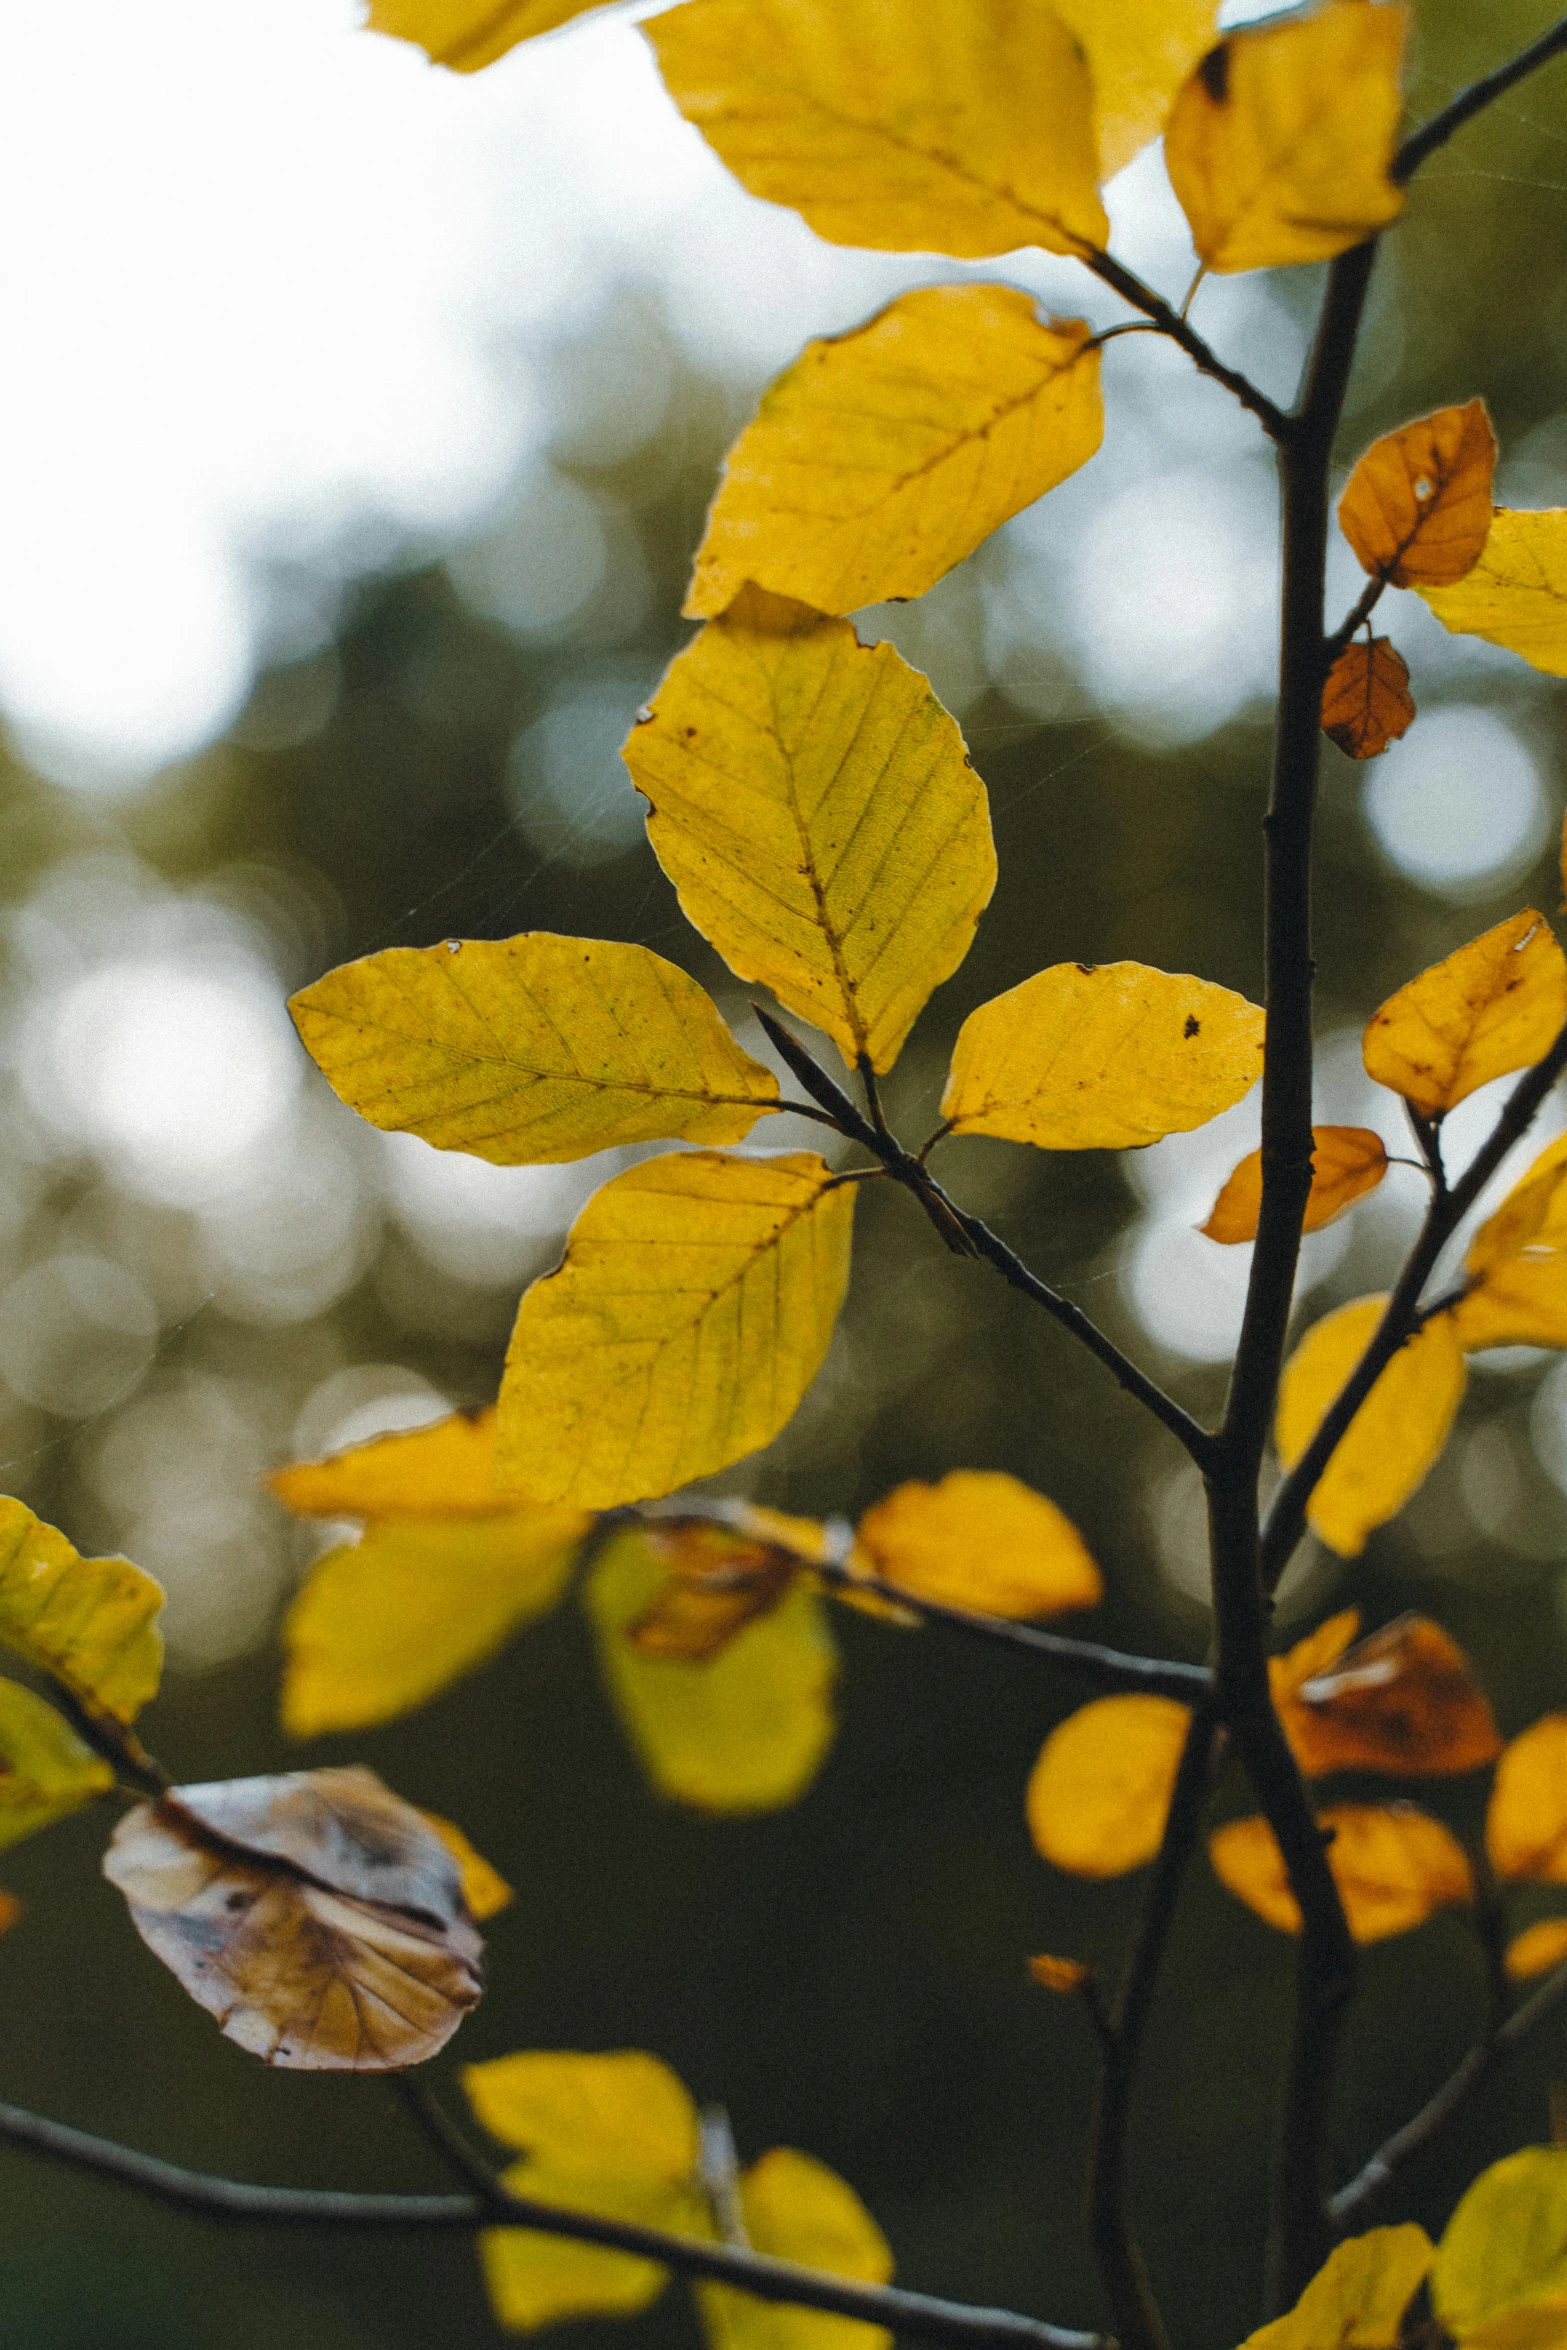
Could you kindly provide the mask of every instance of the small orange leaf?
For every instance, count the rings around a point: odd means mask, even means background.
[[[1502,1745],[1488,1701],[1474,1680],[1466,1654],[1437,1623],[1407,1613],[1348,1650],[1332,1666],[1297,1685],[1280,1710],[1297,1763],[1308,1777],[1357,1767],[1408,1776],[1458,1774],[1494,1761]]]
[[[445,1817],[426,1811],[421,1815],[434,1830],[458,1864],[464,1901],[471,1918],[482,1922],[506,1909],[515,1897],[514,1892],[493,1866],[477,1850],[460,1827]]]
[[[1040,1855],[1065,1871],[1091,1878],[1108,1878],[1139,1867],[1157,1855],[1191,1718],[1189,1709],[1164,1697],[1130,1694],[1094,1700],[1061,1722],[1045,1741],[1028,1783],[1024,1805],[1031,1836]]]
[[[1313,1128],[1314,1172],[1303,1228],[1308,1233],[1329,1225],[1381,1182],[1389,1161],[1382,1138],[1367,1128],[1323,1126]],[[1207,1237],[1227,1245],[1249,1242],[1256,1238],[1262,1191],[1262,1166],[1260,1149],[1242,1160],[1225,1183],[1202,1231]]]
[[[1485,1082],[1534,1063],[1545,1054],[1567,1017],[1567,960],[1541,914],[1528,907],[1417,976],[1382,1005],[1365,1030],[1362,1056],[1369,1076],[1399,1094],[1426,1118],[1440,1118]]]
[[[861,1518],[855,1541],[874,1571],[884,1580],[919,1598],[1002,1617],[1028,1618],[1096,1605],[1102,1595],[1102,1577],[1073,1524],[1055,1504],[1004,1472],[953,1471],[934,1486],[914,1480],[894,1490]]]
[[[1028,1959],[1029,1971],[1035,1981],[1053,1993],[1065,1996],[1081,1991],[1092,1979],[1092,1969],[1082,1961],[1041,1953]]]
[[[1443,1907],[1468,1901],[1473,1891],[1469,1867],[1461,1846],[1444,1825],[1407,1804],[1387,1806],[1346,1805],[1327,1808],[1317,1816],[1323,1829],[1334,1832],[1327,1854],[1354,1940],[1367,1944],[1411,1929]],[[1223,1884],[1269,1924],[1289,1934],[1301,1931],[1301,1915],[1273,1829],[1260,1815],[1226,1823],[1209,1838],[1210,1858]]]
[[[1461,580],[1479,559],[1490,529],[1496,445],[1484,402],[1477,398],[1464,405],[1445,408],[1382,437],[1359,459],[1341,499],[1337,518],[1366,573],[1400,587],[1446,586]]]
[[[1360,1628],[1360,1610],[1351,1608],[1329,1618],[1282,1655],[1269,1659],[1270,1688],[1275,1706],[1287,1721],[1288,1708],[1304,1684],[1329,1670],[1353,1641]]]
[[[1404,735],[1417,713],[1408,689],[1409,669],[1388,638],[1380,637],[1350,642],[1334,661],[1324,686],[1321,716],[1322,731],[1347,755],[1359,761],[1382,755],[1393,740]]]
[[[1567,1883],[1567,1712],[1544,1715],[1505,1747],[1498,1764],[1488,1810],[1486,1844],[1492,1867],[1501,1879]]]
[[[1551,1971],[1567,1960],[1567,1917],[1540,1921],[1524,1930],[1509,1943],[1505,1955],[1505,1971],[1510,1980],[1523,1981]]]

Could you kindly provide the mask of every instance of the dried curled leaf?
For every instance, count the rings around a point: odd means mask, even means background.
[[[29,1664],[54,1676],[90,1711],[128,1724],[157,1690],[164,1646],[156,1620],[165,1599],[160,1584],[121,1557],[83,1559],[65,1537],[13,1498],[0,1498],[0,1642]]]
[[[1567,1960],[1567,1918],[1553,1918],[1536,1922],[1512,1939],[1505,1952],[1505,1972],[1510,1980],[1522,1982],[1553,1971]]]
[[[493,62],[522,41],[549,32],[600,5],[602,0],[421,0],[419,0],[370,0],[368,28],[420,45],[435,62],[462,72],[473,72]]]
[[[438,2052],[482,1993],[481,1944],[464,1907],[458,1865],[421,1814],[388,1792],[373,1773],[358,1767],[181,1788],[121,1820],[104,1859],[104,1874],[126,1896],[139,1935],[238,2046],[286,2068],[375,2071],[404,2068]]]
[[[1567,507],[1538,511],[1499,509],[1494,512],[1483,551],[1474,567],[1455,585],[1419,590],[1434,614],[1453,633],[1475,635],[1514,652],[1547,675],[1567,676]]]
[[[1368,575],[1401,587],[1444,586],[1464,578],[1480,557],[1491,526],[1496,443],[1483,399],[1433,413],[1380,438],[1359,460],[1341,497],[1337,515],[1346,537]]]
[[[1321,1828],[1332,1833],[1327,1856],[1354,1940],[1366,1944],[1409,1930],[1444,1907],[1466,1903],[1473,1897],[1469,1865],[1461,1847],[1446,1826],[1408,1804],[1386,1806],[1348,1805],[1328,1807],[1317,1815]],[[1269,1823],[1259,1815],[1226,1823],[1209,1837],[1209,1852],[1216,1873],[1228,1889],[1276,1929],[1293,1934],[1301,1931],[1301,1915],[1281,1852]]]
[[[741,1049],[706,992],[675,965],[639,945],[568,938],[540,932],[500,941],[452,940],[427,949],[391,948],[336,969],[291,999],[290,1009],[306,1047],[341,1099],[378,1129],[415,1133],[439,1149],[460,1150],[500,1165],[563,1163],[615,1146],[667,1138],[717,1145],[742,1141],[779,1096],[775,1076]]]
[[[74,1812],[115,1786],[114,1771],[104,1759],[92,1752],[52,1707],[21,1685],[0,1678],[0,1850]]]
[[[1567,2150],[1533,2146],[1505,2158],[1484,2171],[1462,2197],[1440,2241],[1431,2275],[1431,2299],[1437,2317],[1448,2336],[1498,2350],[1510,2338],[1520,2350],[1532,2339],[1535,2350],[1543,2350],[1567,2328],[1567,2160]],[[1533,2334],[1481,2333],[1515,2312],[1556,2308],[1557,2326]]]
[[[1098,1604],[1103,1588],[1100,1573],[1075,1527],[1056,1505],[1011,1476],[996,1472],[954,1471],[933,1486],[916,1480],[900,1486],[862,1516],[856,1534],[857,1549],[878,1577],[919,1598],[1008,1618],[1044,1616]]]
[[[1189,1709],[1167,1698],[1143,1695],[1118,1695],[1089,1702],[1058,1725],[1046,1740],[1029,1779],[1025,1800],[1027,1822],[1037,1851],[1059,1868],[1085,1877],[1103,1878],[1125,1873],[1151,1860],[1159,1849],[1191,1716]]]
[[[1402,1096],[1426,1118],[1439,1119],[1485,1082],[1533,1063],[1544,1055],[1567,1018],[1567,959],[1541,915],[1528,907],[1420,974],[1383,1004],[1365,1030],[1362,1055],[1369,1076]]]
[[[1341,1556],[1358,1556],[1373,1529],[1398,1513],[1439,1457],[1463,1396],[1466,1377],[1463,1353],[1450,1316],[1441,1314],[1425,1322],[1388,1362],[1333,1452],[1306,1505],[1309,1524]],[[1315,1324],[1287,1362],[1280,1384],[1275,1432],[1278,1454],[1286,1469],[1294,1468],[1363,1355],[1382,1318],[1387,1298],[1373,1295],[1340,1307]]]
[[[1408,2224],[1376,2229],[1337,2246],[1291,2312],[1254,2332],[1242,2346],[1242,2350],[1397,2350],[1404,2315],[1431,2268],[1433,2247],[1423,2228]]]
[[[1383,1139],[1368,1128],[1321,1126],[1313,1128],[1313,1177],[1302,1229],[1309,1232],[1325,1228],[1380,1184],[1389,1163]],[[1260,1150],[1248,1154],[1228,1177],[1202,1230],[1207,1237],[1225,1244],[1248,1243],[1256,1238],[1262,1198],[1262,1160]]]
[[[1476,1769],[1496,1759],[1502,1743],[1488,1702],[1463,1651],[1439,1625],[1424,1617],[1406,1613],[1366,1638],[1293,1690],[1284,1709],[1285,1728],[1300,1768],[1309,1777],[1339,1770],[1366,1769],[1407,1776],[1449,1775]]]
[[[1092,90],[1087,66],[1069,29],[1043,0],[972,0],[959,10],[940,0],[885,0],[878,8],[846,11],[831,0],[691,0],[644,24],[672,99],[751,194],[793,208],[828,242],[896,251],[933,251],[971,258],[1032,246],[1070,253],[1106,243],[1109,224],[1098,198]]]
[[[987,800],[954,721],[890,644],[862,647],[851,625],[749,588],[675,660],[624,750],[633,779],[650,804],[649,837],[688,918],[742,978],[763,983],[792,1011],[827,1031],[847,1060],[887,1070],[932,991],[963,961],[997,877]]]
[[[893,2274],[893,2255],[880,2229],[848,2182],[808,2154],[782,2146],[765,2153],[739,2180],[740,2213],[748,2242],[758,2253],[870,2284],[885,2284]],[[695,2293],[711,2350],[891,2350],[892,2337],[885,2329],[835,2315],[761,2301],[718,2285],[699,2284]]]
[[[1201,1125],[1238,1101],[1261,1073],[1265,1014],[1237,993],[1198,979],[1128,962],[1102,966],[1054,965],[975,1010],[960,1030],[942,1103],[942,1114],[955,1132],[985,1134],[1051,1149],[1133,1148]]]
[[[646,1612],[629,1627],[626,1637],[642,1656],[701,1663],[721,1653],[747,1625],[772,1612],[787,1594],[802,1563],[798,1551],[731,1527],[694,1519],[644,1528],[645,1547],[668,1571],[668,1579]]]
[[[1165,132],[1166,164],[1202,261],[1213,271],[1226,272],[1330,259],[1386,225],[1402,210],[1402,195],[1390,176],[1402,107],[1400,72],[1410,11],[1387,0],[1328,0],[1309,13],[1233,34],[1205,57],[1177,99]]]
[[[1476,1234],[1464,1260],[1468,1289],[1451,1316],[1461,1344],[1469,1353],[1500,1345],[1528,1344],[1551,1347],[1567,1345],[1567,1138],[1559,1138],[1541,1153],[1525,1175]]]
[[[1322,729],[1338,748],[1357,761],[1379,756],[1413,723],[1417,710],[1408,689],[1408,667],[1387,637],[1352,641],[1335,659],[1324,686],[1321,719]]]
[[[597,1191],[572,1226],[563,1266],[524,1294],[509,1348],[499,1406],[499,1468],[503,1480],[536,1501],[605,1508],[670,1492],[767,1444],[790,1419],[826,1354],[847,1283],[855,1187],[833,1185],[830,1167],[814,1153],[744,1160],[705,1152],[663,1156],[631,1169]]]
[[[1500,1879],[1567,1883],[1567,1712],[1544,1715],[1505,1747],[1498,1764],[1488,1808],[1486,1843],[1492,1869]]]
[[[861,327],[807,344],[800,357],[764,394],[756,415],[729,452],[684,607],[690,616],[716,616],[730,607],[748,581],[826,613],[845,614],[881,600],[918,597],[1007,520],[1071,475],[1096,452],[1104,429],[1099,354],[1083,321],[1040,318],[1031,298],[1004,285],[962,284],[919,289],[900,296]]]

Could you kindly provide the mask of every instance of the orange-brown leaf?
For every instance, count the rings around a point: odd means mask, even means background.
[[[1504,1963],[1507,1976],[1514,1981],[1527,1980],[1553,1970],[1567,1960],[1567,1918],[1553,1918],[1540,1921],[1522,1931],[1507,1946]]]
[[[1367,574],[1401,587],[1446,586],[1461,580],[1478,560],[1490,531],[1496,444],[1483,400],[1475,399],[1464,405],[1445,408],[1382,437],[1358,461],[1341,499],[1337,516],[1348,540]]]
[[[1408,689],[1409,672],[1404,660],[1386,637],[1366,641],[1358,639],[1346,646],[1331,666],[1324,688],[1321,715],[1322,729],[1336,746],[1357,761],[1382,755],[1392,741],[1402,736],[1416,717],[1416,708]]]
[[[934,1486],[916,1480],[899,1487],[865,1514],[857,1528],[856,1547],[879,1577],[914,1596],[947,1605],[1012,1618],[1043,1616],[1096,1605],[1103,1593],[1100,1572],[1073,1524],[1055,1504],[1005,1473],[954,1470]]]
[[[646,1529],[647,1548],[670,1569],[669,1578],[645,1612],[630,1625],[626,1637],[645,1656],[700,1663],[720,1653],[747,1625],[779,1606],[802,1562],[796,1551],[726,1526],[698,1520],[685,1520]]]
[[[1299,1766],[1307,1776],[1322,1776],[1337,1770],[1368,1769],[1406,1776],[1459,1774],[1494,1761],[1502,1745],[1488,1701],[1474,1679],[1466,1654],[1437,1623],[1417,1615],[1405,1614],[1382,1628],[1293,1689],[1280,1711]]]
[[[1030,1974],[1041,1986],[1058,1995],[1071,1995],[1083,1989],[1092,1980],[1092,1969],[1084,1962],[1049,1954],[1040,1954],[1027,1960]]]
[[[1497,1877],[1567,1884],[1567,1713],[1558,1712],[1542,1717],[1506,1746],[1498,1763],[1489,1806],[1486,1831],[1487,1852]]]
[[[1473,1890],[1469,1868],[1461,1846],[1445,1826],[1411,1806],[1332,1806],[1317,1814],[1320,1826],[1333,1832],[1327,1855],[1355,1941],[1371,1943],[1414,1927],[1443,1907],[1469,1901]],[[1210,1857],[1222,1883],[1269,1924],[1289,1934],[1301,1931],[1301,1915],[1273,1829],[1260,1815],[1226,1823],[1209,1838]]]
[[[1323,1126],[1313,1128],[1314,1170],[1303,1227],[1309,1233],[1330,1224],[1381,1182],[1389,1161],[1382,1138],[1367,1128]],[[1244,1158],[1227,1179],[1202,1230],[1207,1237],[1225,1244],[1248,1243],[1256,1238],[1262,1193],[1262,1162],[1260,1149]]]
[[[1092,1701],[1061,1722],[1045,1742],[1028,1782],[1025,1803],[1028,1826],[1037,1851],[1056,1866],[1084,1877],[1103,1878],[1127,1872],[1152,1859],[1159,1849],[1191,1716],[1188,1708],[1162,1697],[1128,1693]]]
[[[1268,1660],[1272,1700],[1283,1716],[1303,1685],[1330,1669],[1354,1640],[1360,1626],[1360,1610],[1351,1608],[1331,1616],[1282,1655]]]

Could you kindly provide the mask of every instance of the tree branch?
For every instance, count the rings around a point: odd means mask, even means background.
[[[1391,176],[1397,184],[1405,185],[1430,155],[1447,143],[1457,130],[1502,95],[1553,58],[1567,50],[1567,18],[1563,18],[1510,61],[1465,89],[1418,131],[1403,142],[1391,167]]]
[[[1290,427],[1286,414],[1243,373],[1223,362],[1185,316],[1108,252],[1094,250],[1078,255],[1093,274],[1146,317],[1158,333],[1175,342],[1202,372],[1228,389],[1244,407],[1256,416],[1272,439],[1283,440]]]

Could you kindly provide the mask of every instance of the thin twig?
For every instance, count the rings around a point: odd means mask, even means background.
[[[1425,125],[1403,142],[1391,166],[1391,176],[1398,185],[1406,184],[1417,169],[1465,123],[1557,55],[1567,52],[1567,18],[1562,19],[1506,64],[1466,88]]]
[[[1257,417],[1271,438],[1281,441],[1289,435],[1290,421],[1283,410],[1241,372],[1225,363],[1179,311],[1110,253],[1094,250],[1078,256],[1097,277],[1152,322],[1158,332],[1176,343],[1202,372],[1226,387],[1246,409]]]
[[[1339,627],[1324,643],[1325,666],[1330,667],[1361,626],[1365,625],[1384,592],[1387,582],[1380,578],[1370,579],[1354,606]]]

